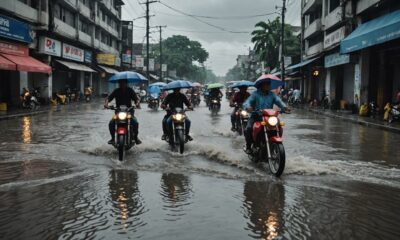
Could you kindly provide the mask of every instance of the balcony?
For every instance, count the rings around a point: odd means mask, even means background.
[[[305,52],[306,52],[306,56],[311,56],[316,55],[322,52],[323,48],[323,43],[321,42],[318,43],[312,46],[307,48]]]
[[[64,0],[65,3],[74,9],[77,9],[77,4],[78,0]]]
[[[27,5],[20,1],[0,1],[1,8],[8,11],[13,13],[17,16],[27,21],[34,23],[38,23],[46,29],[47,29],[48,25],[48,13],[46,12],[41,12],[41,16],[38,16],[38,10]]]
[[[80,13],[84,16],[89,19],[93,19],[91,17],[91,10],[85,5],[80,2],[79,3],[79,7]]]
[[[79,31],[79,33],[78,37],[79,41],[89,46],[92,46],[92,40],[91,36],[83,32]]]
[[[109,27],[109,33],[115,37],[119,39],[119,32],[115,29],[111,27]]]
[[[332,27],[336,25],[342,21],[342,15],[343,11],[342,7],[337,7],[336,9],[331,12],[326,16],[325,15],[324,22],[324,30],[327,30]]]
[[[76,39],[77,32],[75,28],[65,23],[57,18],[54,18],[54,23],[55,27],[54,28],[55,32],[61,35],[74,39]]]
[[[94,39],[94,46],[93,47],[97,49],[100,49],[100,43],[101,43],[98,39]]]
[[[382,1],[380,0],[359,0],[357,3],[356,9],[356,13],[359,14],[364,11],[368,9],[378,3]]]
[[[322,5],[322,0],[308,0],[305,4],[302,10],[303,15],[304,14],[312,11],[316,9],[317,6]]]
[[[110,0],[101,0],[100,3],[111,13],[115,16],[118,16],[116,17],[120,18],[120,15],[118,10],[113,7]]]
[[[305,29],[304,34],[304,39],[305,39],[315,34],[316,33],[320,32],[322,30],[322,26],[321,19],[317,19],[313,22]]]

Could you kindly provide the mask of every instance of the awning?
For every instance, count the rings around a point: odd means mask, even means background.
[[[393,12],[377,18],[362,24],[347,37],[341,41],[340,48],[340,53],[348,53],[379,44],[390,41],[395,39],[400,38],[400,10],[398,10]]]
[[[87,72],[96,72],[96,71],[85,65],[73,62],[57,60],[56,61],[68,68],[72,70],[82,71]]]
[[[101,65],[97,65],[106,72],[110,74],[115,74],[120,72],[112,68]]]
[[[16,64],[17,68],[18,71],[35,72],[48,73],[49,75],[52,71],[52,68],[49,66],[29,56],[21,56],[6,54],[1,54],[2,56]]]
[[[313,62],[318,59],[318,57],[316,58],[309,59],[307,60],[294,65],[287,67],[286,70],[289,70],[305,66]]]
[[[16,64],[15,64],[4,57],[3,58],[0,54],[0,69],[4,70],[8,70],[15,71],[17,69]]]

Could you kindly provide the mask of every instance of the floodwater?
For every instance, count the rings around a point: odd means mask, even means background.
[[[100,101],[91,104],[71,105],[61,110],[47,114],[4,121],[0,121],[0,239],[398,239],[400,235],[400,135],[320,116],[300,110],[281,117],[286,123],[284,137],[287,160],[286,168],[281,178],[276,178],[249,161],[242,151],[244,138],[230,132],[229,107],[224,99],[223,110],[216,116],[212,116],[203,104],[188,115],[192,121],[192,136],[196,139],[187,145],[186,152],[182,155],[171,152],[166,143],[160,140],[163,111],[150,111],[145,104],[137,113],[140,124],[140,134],[143,144],[132,149],[124,162],[118,162],[116,151],[106,143],[109,138],[107,124],[112,112],[103,109]]]

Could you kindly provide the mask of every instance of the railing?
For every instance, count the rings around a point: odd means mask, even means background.
[[[322,52],[323,48],[323,43],[321,42],[318,43],[312,46],[307,48],[306,51],[306,55],[308,56],[315,55],[321,52]]]
[[[325,15],[324,22],[324,30],[326,30],[341,22],[342,20],[342,15],[343,11],[342,7],[339,6],[326,16]]]
[[[55,32],[60,33],[58,34],[63,35],[72,38],[76,38],[76,29],[73,27],[56,18],[54,18],[55,30]]]
[[[90,46],[92,45],[91,36],[81,31],[79,31],[79,41],[80,41]]]
[[[319,31],[321,31],[322,27],[321,19],[317,19],[313,22],[305,29],[304,34],[304,38],[308,38],[310,36]]]

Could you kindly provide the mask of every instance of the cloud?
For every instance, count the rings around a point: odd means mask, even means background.
[[[207,66],[213,70],[217,75],[224,75],[236,62],[237,55],[246,53],[248,49],[252,45],[250,41],[251,37],[249,33],[242,33],[238,34],[226,32],[198,21],[190,17],[181,14],[166,7],[160,3],[154,3],[150,5],[150,12],[155,15],[150,22],[150,26],[163,25],[167,25],[167,28],[163,30],[163,39],[173,35],[185,35],[194,40],[199,41],[210,54]],[[281,11],[275,7],[283,5],[281,0],[206,0],[199,1],[177,0],[162,0],[163,3],[174,8],[190,14],[217,17],[246,16],[277,12]],[[275,18],[279,14],[274,14],[269,16],[243,19],[214,19],[200,18],[204,21],[231,31],[247,32],[251,32],[257,22]],[[139,0],[124,0],[125,4],[123,8],[122,18],[125,20],[131,20],[138,17],[145,16],[144,5],[139,5]],[[287,0],[288,9],[285,22],[296,25],[300,25],[300,8],[301,0]],[[139,19],[134,21],[134,25],[139,26],[134,29],[134,42],[143,42],[145,34],[145,29],[139,27],[145,27],[145,19]],[[158,33],[152,33],[152,42],[157,42],[159,37]]]

